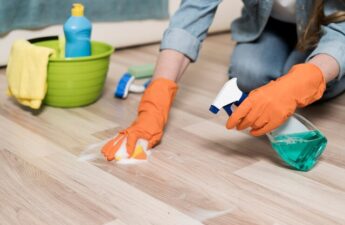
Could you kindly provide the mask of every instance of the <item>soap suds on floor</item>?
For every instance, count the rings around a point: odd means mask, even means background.
[[[101,152],[102,147],[109,141],[112,139],[108,139],[100,142],[88,145],[83,151],[81,151],[77,159],[79,161],[94,161],[98,159],[101,159],[106,160]]]
[[[92,162],[98,160],[102,160],[106,161],[106,160],[104,156],[101,152],[102,148],[106,143],[112,139],[112,138],[108,139],[100,142],[88,145],[85,149],[85,150],[81,151],[77,159],[79,161],[85,161]],[[147,150],[147,145],[148,145],[146,140],[139,139],[136,144],[142,145],[144,149],[147,156],[147,160],[139,160],[131,158],[127,158],[123,155],[125,146],[126,146],[126,140],[122,143],[121,148],[118,153],[122,154],[121,155],[121,160],[115,162],[123,165],[144,163],[147,162],[152,152]]]

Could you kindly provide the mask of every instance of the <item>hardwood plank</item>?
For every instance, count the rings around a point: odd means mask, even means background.
[[[234,151],[229,151],[229,154],[238,155],[249,158],[258,160],[263,159],[269,160],[275,163],[279,166],[284,166],[282,162],[280,161],[271,147],[268,140],[264,137],[260,138],[255,138],[244,132],[239,132],[235,130],[226,130],[225,125],[220,125],[215,123],[211,121],[206,121],[189,126],[182,128],[189,132],[208,140],[212,144],[218,144],[224,147],[232,149]]]
[[[329,163],[323,162],[324,163],[319,163],[315,168],[307,173],[303,173],[302,175],[309,178],[328,186],[341,191],[345,192],[345,185],[342,181],[344,180],[345,169]]]
[[[340,222],[345,222],[345,193],[341,191],[302,176],[297,173],[272,166],[272,165],[263,161],[261,161],[251,166],[243,168],[234,173],[264,187],[296,201],[303,205],[310,207],[316,210],[332,216]]]
[[[303,207],[281,196],[261,188],[257,185],[232,175],[233,171],[255,161],[250,161],[245,164],[246,160],[231,156],[223,156],[221,161],[219,157],[221,146],[208,150],[204,147],[207,142],[197,137],[193,138],[190,135],[187,142],[182,143],[177,141],[180,137],[186,136],[186,133],[174,131],[173,139],[169,134],[169,140],[164,143],[154,150],[152,161],[150,163],[133,166],[126,166],[118,165],[114,168],[112,164],[108,164],[102,161],[96,163],[96,165],[108,172],[156,198],[169,204],[196,219],[204,222],[217,221],[218,216],[225,213],[240,210],[247,214],[251,215],[259,221],[272,221],[272,224],[278,222],[289,224],[338,224],[326,215],[318,213],[307,207]],[[164,189],[159,188],[164,185]],[[176,133],[180,133],[177,137]]]
[[[63,184],[50,177],[43,171],[17,157],[5,149],[0,151],[0,181],[1,191],[0,189],[1,203],[0,218],[1,224],[57,224],[100,224],[115,218],[112,215],[104,211],[96,205],[82,197],[76,192],[70,189]]]
[[[77,161],[75,156],[72,155],[49,142],[41,139],[38,135],[34,134],[27,135],[27,130],[0,116],[0,123],[8,127],[7,131],[0,129],[0,136],[6,138],[10,139],[15,130],[17,133],[16,138],[22,140],[26,136],[30,136],[29,140],[34,140],[32,143],[28,142],[24,145],[19,142],[4,142],[4,147],[25,160],[27,160],[38,168],[46,173],[72,190],[79,193],[84,198],[92,202],[106,212],[125,222],[132,224],[160,224],[163,220],[165,224],[200,224],[199,222],[181,213],[175,209],[161,202],[138,190],[117,178],[87,163],[83,162]],[[37,140],[41,140],[40,145],[49,146],[49,149],[45,149],[46,154],[38,154],[35,158],[30,155],[36,151]],[[56,150],[56,154],[51,150],[52,149]]]
[[[246,212],[239,209],[240,210],[235,210],[234,212],[219,216],[205,221],[204,224],[207,225],[260,225],[275,224],[270,220],[266,220],[260,217],[259,217],[253,213],[248,214]]]
[[[105,224],[103,225],[126,225],[126,224],[122,222],[123,221],[117,219],[117,220],[112,221]]]

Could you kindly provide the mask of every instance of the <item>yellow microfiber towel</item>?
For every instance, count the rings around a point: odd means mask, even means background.
[[[54,53],[54,50],[49,48],[36,46],[24,40],[17,40],[12,46],[6,72],[8,84],[8,89],[7,94],[16,98],[18,102],[26,106],[28,106],[34,109],[38,109],[41,105],[43,99],[44,99],[47,89],[47,68],[50,55]]]

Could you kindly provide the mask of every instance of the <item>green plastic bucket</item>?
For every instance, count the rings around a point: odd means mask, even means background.
[[[47,81],[48,87],[46,95],[44,100],[44,104],[56,107],[78,107],[91,104],[96,101],[101,96],[109,66],[109,60],[111,55],[114,51],[113,47],[104,43],[93,41],[91,42],[92,49],[92,55],[88,57],[72,58],[59,58],[56,56],[52,56],[49,61]],[[58,40],[47,40],[43,41],[34,42],[35,45],[47,47],[55,49],[57,53],[59,46]]]

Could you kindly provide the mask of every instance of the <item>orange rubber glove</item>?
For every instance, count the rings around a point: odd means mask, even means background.
[[[103,155],[110,161],[114,159],[116,153],[119,149],[124,139],[127,138],[126,146],[128,155],[132,156],[138,139],[144,139],[148,141],[148,147],[149,149],[155,146],[160,141],[163,134],[163,130],[168,118],[169,111],[177,90],[177,84],[170,80],[163,78],[154,79],[145,91],[138,108],[138,114],[137,118],[130,127],[122,131],[105,145],[102,150]]]
[[[251,127],[250,133],[255,136],[259,136],[269,132],[283,124],[295,111],[298,106],[298,108],[306,106],[321,98],[325,90],[326,84],[322,71],[314,64],[307,63],[293,66],[289,72],[280,78],[252,91],[242,104],[239,106],[228,120],[226,127],[230,129],[237,127],[238,131]]]

